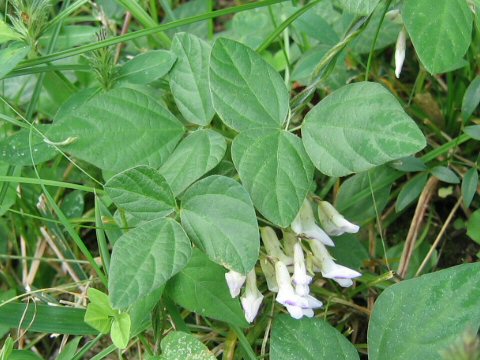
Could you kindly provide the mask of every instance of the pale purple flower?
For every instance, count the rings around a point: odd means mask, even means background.
[[[246,277],[246,276],[242,274],[232,270],[226,273],[225,274],[225,278],[232,298],[234,298],[238,296],[245,281]]]
[[[337,282],[340,286],[345,287],[350,287],[353,283],[352,279],[361,276],[361,273],[344,266],[335,263],[332,256],[328,252],[326,248],[321,242],[315,241],[310,240],[309,243],[312,251],[315,257],[316,263],[319,267],[323,277],[332,279]]]
[[[334,236],[338,236],[347,233],[357,233],[359,230],[359,226],[352,223],[346,220],[330,203],[325,201],[321,201],[318,205],[318,215],[320,223],[322,227],[328,235]]]
[[[300,243],[297,242],[294,246],[294,266],[293,283],[295,286],[295,293],[301,296],[308,295],[310,291],[309,289],[309,285],[312,280],[312,277],[308,275],[306,270],[304,254]]]
[[[242,297],[240,298],[242,306],[244,310],[246,320],[250,323],[254,320],[257,315],[263,299],[263,296],[260,292],[257,287],[255,271],[254,269],[247,274],[246,283],[246,288],[244,293]]]
[[[278,293],[276,297],[276,301],[285,306],[287,310],[293,318],[298,319],[302,318],[303,316],[312,317],[314,316],[313,310],[322,306],[322,302],[309,295],[301,296],[296,293],[292,285],[290,275],[285,264],[279,261],[275,264],[276,278],[279,289]]]
[[[315,223],[315,219],[311,205],[307,198],[305,199],[301,208],[299,212],[294,220],[291,225],[292,230],[298,235],[303,235],[308,238],[317,240],[328,246],[334,246],[334,244],[330,237]]]

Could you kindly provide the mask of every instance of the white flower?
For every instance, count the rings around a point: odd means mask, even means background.
[[[333,242],[327,234],[316,224],[312,208],[309,201],[306,198],[299,212],[294,220],[291,225],[292,230],[298,235],[303,235],[309,238],[318,240],[326,245],[330,246],[334,246]]]
[[[403,27],[398,36],[396,44],[395,53],[395,74],[398,79],[400,76],[405,58],[407,33],[405,27]]]
[[[226,273],[225,272],[225,277],[230,293],[232,297],[233,298],[237,297],[240,293],[241,288],[245,282],[246,276],[240,273],[239,273],[232,270]]]
[[[254,320],[258,313],[261,304],[263,299],[263,295],[259,291],[257,287],[256,280],[255,270],[254,269],[247,274],[245,294],[241,298],[241,303],[244,310],[246,320],[250,323]]]
[[[332,236],[336,236],[344,234],[345,232],[350,233],[357,233],[359,230],[359,226],[351,223],[344,218],[330,203],[325,201],[321,201],[318,205],[318,215],[321,225],[327,234]]]
[[[337,282],[340,286],[345,287],[350,287],[353,283],[352,279],[361,276],[361,273],[341,265],[336,264],[324,245],[319,242],[310,240],[309,243],[312,251],[314,255],[323,277],[332,279]]]
[[[303,251],[301,245],[297,242],[294,246],[294,267],[293,282],[295,286],[295,293],[301,296],[308,295],[310,291],[309,289],[309,285],[312,280],[311,276],[307,275],[304,256]]]
[[[280,242],[274,230],[270,227],[266,226],[266,227],[260,227],[261,237],[268,255],[277,259],[283,262],[288,265],[291,265],[293,262],[293,258],[289,257],[282,251]]]
[[[285,306],[288,311],[293,318],[298,319],[302,318],[303,316],[312,317],[314,316],[313,310],[322,306],[322,302],[309,295],[301,296],[295,292],[291,283],[291,278],[286,265],[279,261],[275,264],[276,278],[279,289],[279,291],[276,297],[276,301]]]

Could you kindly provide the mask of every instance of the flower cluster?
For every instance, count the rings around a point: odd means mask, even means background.
[[[284,232],[283,247],[272,227],[261,227],[261,237],[266,253],[259,261],[269,290],[276,293],[276,301],[284,306],[293,318],[299,319],[305,316],[310,317],[314,316],[314,310],[323,306],[322,302],[310,295],[310,284],[313,278],[314,273],[308,274],[304,251],[304,247],[308,243],[309,253],[311,257],[312,271],[321,273],[323,277],[336,281],[340,286],[345,287],[351,286],[354,278],[361,276],[359,272],[335,263],[334,259],[329,253],[326,246],[335,246],[330,236],[337,236],[346,233],[358,233],[359,227],[347,221],[329,202],[321,201],[318,205],[318,216],[321,227],[317,225],[310,201],[305,200],[298,214],[291,225],[292,232]],[[225,276],[232,297],[236,297],[240,294],[242,286],[246,283],[244,292],[240,299],[248,322],[253,322],[259,310],[263,297],[257,287],[255,270],[251,270],[246,276],[231,270]]]

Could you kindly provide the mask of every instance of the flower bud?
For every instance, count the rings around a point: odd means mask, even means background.
[[[396,44],[395,53],[395,74],[398,79],[400,76],[405,58],[407,33],[405,27],[403,27],[398,36]]]
[[[261,236],[266,251],[268,255],[274,258],[283,262],[287,265],[293,264],[293,258],[286,256],[284,252],[282,251],[280,242],[274,230],[270,227],[266,226],[260,228]]]
[[[359,230],[359,226],[351,223],[344,218],[330,203],[325,201],[321,201],[318,205],[318,214],[319,220],[322,226],[326,233],[332,236],[336,236],[344,234],[345,232],[350,233],[357,233]]]

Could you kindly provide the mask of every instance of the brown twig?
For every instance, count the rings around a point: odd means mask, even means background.
[[[422,271],[433,254],[433,253],[435,249],[438,245],[451,221],[452,221],[455,214],[461,204],[463,200],[464,199],[460,196],[455,205],[452,209],[447,218],[436,238],[431,246],[429,251],[422,262],[417,271],[415,275],[416,276],[418,276]]]
[[[132,16],[130,12],[126,12],[125,18],[122,27],[120,35],[125,35],[128,31],[131,21]],[[116,50],[114,61],[115,64],[117,64],[119,60],[121,53],[122,50],[124,46],[124,43],[119,43]]]
[[[431,177],[428,181],[420,196],[419,200],[417,204],[412,222],[408,232],[398,269],[398,275],[403,278],[406,276],[419,232],[427,209],[438,183],[438,179]]]

